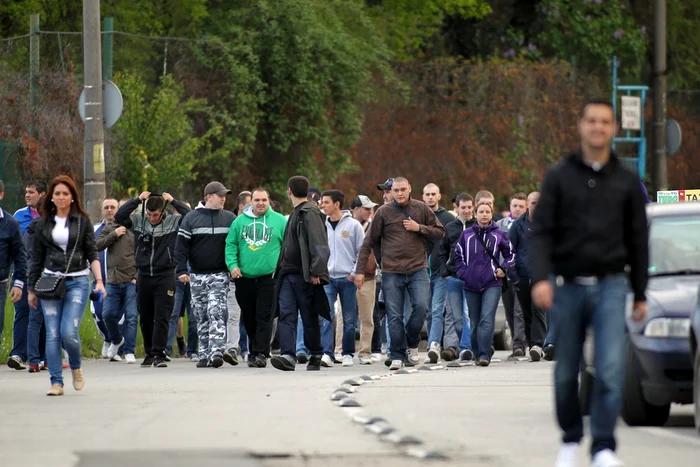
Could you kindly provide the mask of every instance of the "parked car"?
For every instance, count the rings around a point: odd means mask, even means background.
[[[697,301],[698,287],[700,283],[700,203],[649,204],[647,211],[649,230],[649,282],[647,290],[648,316],[641,322],[634,322],[631,317],[632,296],[629,297],[626,309],[626,359],[621,416],[629,426],[662,426],[668,420],[671,403],[693,404],[693,369],[689,354],[690,314]],[[581,378],[581,397],[584,413],[588,410],[585,405],[590,398],[589,391],[593,388],[594,370],[591,364],[591,339],[588,338]]]
[[[693,381],[693,390],[695,405],[694,415],[696,428],[700,433],[700,343],[700,287],[698,287],[697,298],[696,304],[691,314],[690,347],[690,354],[693,365],[694,376]]]

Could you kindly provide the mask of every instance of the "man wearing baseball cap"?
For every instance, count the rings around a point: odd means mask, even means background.
[[[394,180],[394,178],[389,178],[383,183],[377,184],[377,189],[383,192],[383,200],[385,205],[390,203],[394,200],[392,192],[392,188]]]
[[[200,345],[198,368],[213,367],[217,368],[223,365],[223,354],[226,343],[227,298],[229,286],[229,275],[224,255],[226,239],[235,216],[232,212],[223,209],[227,195],[232,193],[222,183],[213,181],[204,188],[205,206],[190,212],[182,219],[175,250],[176,275],[182,283],[190,283],[193,312],[197,320],[197,329]]]

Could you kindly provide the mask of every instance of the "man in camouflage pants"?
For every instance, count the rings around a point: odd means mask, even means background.
[[[181,223],[175,252],[176,272],[180,281],[190,283],[193,313],[197,320],[197,328],[200,345],[198,368],[212,367],[217,368],[223,365],[223,354],[226,343],[227,299],[229,284],[229,275],[224,256],[225,242],[231,225],[235,217],[230,211],[222,210],[228,194],[232,193],[219,182],[211,182],[204,189],[205,205],[187,214]],[[190,270],[188,274],[188,262]]]

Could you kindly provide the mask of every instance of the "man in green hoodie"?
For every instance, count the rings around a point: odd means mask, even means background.
[[[233,222],[226,240],[225,257],[232,279],[236,281],[236,298],[241,308],[241,318],[249,338],[249,351],[248,366],[264,368],[270,355],[272,324],[273,301],[275,282],[273,278],[281,250],[287,219],[270,207],[269,193],[263,188],[253,189],[251,202]]]

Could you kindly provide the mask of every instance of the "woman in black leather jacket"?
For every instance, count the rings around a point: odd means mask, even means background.
[[[89,296],[89,273],[91,268],[96,280],[95,291],[106,295],[95,243],[94,229],[87,214],[83,211],[75,183],[69,176],[61,175],[52,180],[40,210],[41,216],[37,223],[34,241],[34,252],[30,267],[28,283],[28,299],[30,306],[36,309],[39,304],[40,294],[46,329],[46,354],[52,386],[46,395],[53,396],[63,395],[62,361],[61,346],[67,351],[75,390],[81,390],[84,386],[84,379],[81,367],[81,348],[78,330]],[[63,293],[55,294],[48,291],[47,283],[51,284],[58,275],[65,286]]]

